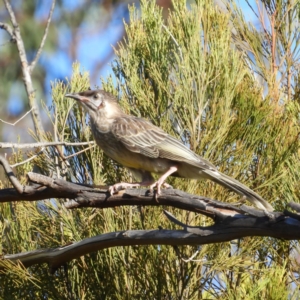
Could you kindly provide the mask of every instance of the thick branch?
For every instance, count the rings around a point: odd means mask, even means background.
[[[236,206],[201,196],[192,195],[176,189],[167,189],[163,190],[161,195],[158,196],[158,201],[155,200],[154,195],[149,193],[148,189],[126,189],[110,197],[107,187],[95,188],[79,184],[68,182],[64,180],[51,178],[37,173],[29,172],[27,175],[29,181],[36,187],[28,186],[21,186],[23,190],[30,191],[30,193],[20,193],[19,190],[9,189],[0,190],[0,202],[23,201],[28,201],[43,200],[49,198],[66,198],[74,200],[65,203],[66,207],[71,209],[83,207],[93,207],[104,208],[128,205],[141,205],[150,206],[166,205],[203,214],[212,218],[214,218],[216,214],[214,210],[216,208],[220,210],[224,216],[237,214],[244,212]],[[15,181],[17,178],[13,177],[15,187],[19,185]]]
[[[185,230],[138,230],[122,231],[104,234],[83,240],[63,247],[37,250],[28,252],[11,255],[4,255],[3,259],[8,259],[14,262],[20,261],[26,268],[34,264],[48,263],[52,272],[62,265],[71,260],[92,252],[112,247],[120,246],[139,245],[151,245],[155,244],[164,245],[197,245],[222,242],[244,237],[249,236],[270,236],[276,238],[283,238],[288,240],[300,238],[300,222],[289,218],[278,216],[275,221],[271,221],[266,217],[257,218],[251,216],[241,215],[238,217],[228,217],[222,223],[207,227],[192,227],[185,225]]]
[[[16,262],[18,259],[27,267],[37,263],[49,263],[53,270],[65,263],[82,255],[103,249],[118,246],[159,244],[164,245],[196,245],[229,241],[233,239],[249,236],[267,236],[286,239],[300,239],[300,219],[298,214],[287,212],[283,213],[277,212],[267,213],[244,205],[240,207],[204,197],[189,194],[179,190],[171,189],[162,190],[162,194],[157,199],[145,189],[127,189],[112,196],[107,192],[107,187],[97,188],[69,182],[61,179],[55,179],[32,172],[28,173],[28,180],[34,186],[22,186],[12,172],[8,163],[3,157],[0,160],[15,189],[0,190],[0,202],[21,200],[30,201],[51,198],[69,198],[74,199],[64,205],[69,208],[90,207],[106,208],[127,205],[149,205],[153,206],[166,205],[203,214],[213,219],[216,224],[206,227],[192,227],[179,221],[169,213],[165,213],[169,220],[182,228],[182,230],[138,230],[109,233],[94,237],[63,247],[40,250],[12,255],[6,255],[2,258]]]

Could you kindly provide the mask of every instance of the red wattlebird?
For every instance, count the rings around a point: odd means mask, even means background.
[[[166,185],[165,181],[169,175],[178,177],[194,179],[209,179],[245,197],[257,207],[264,210],[273,211],[272,206],[255,192],[236,180],[220,172],[209,162],[196,154],[175,138],[162,130],[145,119],[126,114],[121,109],[115,97],[109,93],[102,90],[89,90],[84,92],[73,94],[67,94],[66,97],[72,98],[78,101],[90,115],[91,127],[94,138],[99,147],[111,158],[130,170],[139,182],[135,183],[118,183],[110,187],[111,194],[119,188],[142,186],[150,186],[151,189],[156,186],[158,195],[160,193],[162,185]],[[152,173],[160,174],[160,178],[155,182]]]

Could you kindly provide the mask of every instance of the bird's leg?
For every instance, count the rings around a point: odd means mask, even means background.
[[[175,166],[172,166],[172,167],[157,180],[159,181],[157,181],[150,186],[150,190],[152,191],[155,186],[157,189],[157,195],[160,195],[161,193],[161,185],[165,185],[169,186],[169,185],[164,183],[168,176],[169,176],[178,170],[179,169]]]

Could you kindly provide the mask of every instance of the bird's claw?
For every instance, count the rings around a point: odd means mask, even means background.
[[[111,196],[116,192],[115,187],[116,186],[109,186],[109,189],[108,190]]]
[[[150,186],[150,190],[152,193],[154,189],[156,186],[156,191],[155,195],[156,197],[161,194],[161,184],[160,184],[157,182],[156,182]]]
[[[161,186],[162,186],[167,189],[173,188],[172,186],[165,182],[161,183],[158,181],[154,183],[150,186],[150,191],[153,192],[153,190],[156,186],[156,195],[161,195]]]
[[[108,190],[111,196],[115,193],[116,193],[121,190],[126,189],[126,188],[123,183],[119,183],[115,184],[111,186],[110,185]]]
[[[160,186],[157,185],[157,183],[155,183],[151,185],[150,188],[150,192],[153,193],[154,193],[154,198],[157,203],[158,201],[158,197],[161,193]],[[156,189],[154,192],[154,187],[156,187]]]

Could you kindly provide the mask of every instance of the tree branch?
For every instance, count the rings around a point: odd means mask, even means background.
[[[29,114],[32,110],[32,108],[28,111],[21,117],[16,121],[14,123],[10,123],[1,119],[0,120],[2,122],[9,125],[14,126]]]
[[[39,48],[37,52],[35,57],[29,66],[29,71],[31,74],[37,62],[38,61],[45,43],[48,33],[49,25],[50,27],[51,20],[55,5],[56,0],[53,0],[52,3],[52,4],[47,21],[47,23],[42,40]]]
[[[3,167],[10,181],[14,187],[18,195],[18,196],[25,195],[29,196],[33,193],[35,193],[35,189],[33,187],[29,186],[23,186],[18,180],[14,174],[7,160],[1,155],[0,156],[0,163]],[[0,190],[0,194],[2,190]],[[1,203],[1,199],[0,201]]]
[[[198,245],[223,242],[228,241],[247,236],[268,236],[276,238],[283,238],[287,240],[295,239],[299,239],[300,235],[300,222],[280,215],[277,216],[275,220],[271,221],[266,217],[257,218],[245,215],[240,215],[237,217],[228,217],[221,222],[207,227],[192,227],[184,224],[184,230],[131,230],[108,233],[85,239],[79,242],[75,242],[70,245],[56,248],[44,249],[10,255],[4,255],[2,259],[7,259],[13,262],[21,262],[26,268],[34,264],[48,263],[52,272],[53,272],[60,266],[83,255],[111,247],[137,245],[152,245],[156,244],[163,245]]]
[[[13,27],[12,33],[16,43],[21,63],[21,67],[23,76],[23,80],[28,97],[29,101],[30,108],[32,109],[33,123],[34,123],[35,131],[38,135],[39,132],[43,130],[43,127],[39,113],[38,108],[36,104],[35,90],[34,90],[31,76],[30,69],[26,55],[25,47],[20,32],[20,28],[13,11],[11,5],[8,0],[3,0],[10,17]]]
[[[27,267],[37,263],[48,263],[53,271],[58,267],[67,262],[88,253],[111,247],[134,245],[151,245],[155,244],[166,245],[197,245],[227,241],[248,236],[267,236],[289,240],[294,239],[300,239],[300,215],[292,212],[266,212],[244,205],[240,207],[201,196],[193,195],[174,189],[163,189],[161,194],[156,198],[146,189],[126,189],[111,196],[106,187],[97,188],[81,184],[68,182],[64,180],[51,178],[43,175],[31,172],[27,174],[30,185],[22,186],[13,173],[7,161],[0,155],[0,163],[4,168],[15,189],[0,189],[0,202],[43,200],[49,198],[69,198],[74,200],[65,203],[66,207],[70,209],[85,207],[92,207],[103,208],[127,205],[137,205],[150,206],[166,205],[202,214],[214,220],[214,224],[206,227],[198,226],[190,226],[179,221],[170,212],[165,212],[167,218],[178,226],[182,227],[182,230],[132,230],[108,233],[83,240],[63,247],[37,250],[29,252],[2,256],[3,258],[15,262],[19,261]],[[296,211],[300,211],[300,206],[293,203],[289,203]]]
[[[2,29],[6,31],[10,36],[11,39],[9,40],[14,43],[16,42],[16,40],[15,35],[13,31],[13,28],[8,24],[0,22],[0,29]]]
[[[16,143],[0,143],[0,148],[5,149],[14,148],[18,149],[31,148],[35,148],[44,147],[61,145],[66,146],[78,146],[93,145],[96,143],[93,141],[89,141],[91,142],[74,142],[70,143],[66,142],[48,142],[30,143],[26,143],[22,144]]]
[[[211,207],[217,207],[224,210],[224,214],[231,215],[243,212],[239,208],[233,205],[204,197],[192,195],[179,190],[173,189],[163,190],[161,195],[158,196],[158,202],[155,200],[154,195],[149,193],[148,189],[127,189],[112,196],[111,197],[107,187],[95,188],[81,184],[68,182],[62,179],[55,179],[36,173],[30,172],[27,174],[29,182],[39,188],[34,188],[30,186],[23,187],[14,176],[9,178],[16,189],[4,189],[0,190],[0,202],[23,201],[29,201],[42,200],[50,198],[68,198],[73,200],[65,203],[65,206],[70,209],[85,207],[91,207],[104,208],[128,205],[142,205],[149,206],[168,205],[187,210],[201,213],[214,219],[214,213]],[[31,190],[30,194],[26,193],[20,193],[21,188],[27,191]],[[6,172],[13,174],[9,166],[4,164],[7,167]]]

